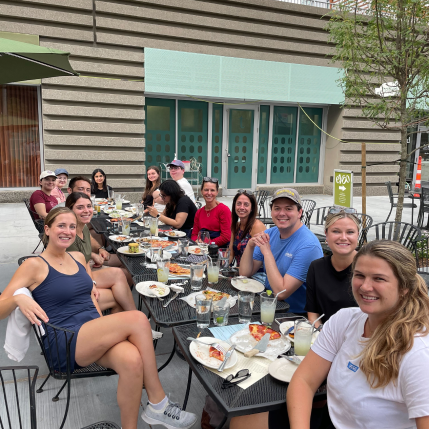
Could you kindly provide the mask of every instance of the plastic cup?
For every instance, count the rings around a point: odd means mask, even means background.
[[[219,305],[220,301],[218,302],[214,302],[213,305],[213,321],[215,325],[220,326],[226,326],[228,323],[228,318],[230,310],[230,305],[227,301],[224,305]]]
[[[271,325],[274,320],[277,301],[274,294],[269,295],[265,292],[260,294],[261,317],[261,323],[265,325]]]
[[[313,332],[313,328],[311,324],[306,320],[298,319],[300,320],[295,320],[294,325],[294,347],[295,355],[300,356],[306,356],[310,349]]]
[[[254,304],[254,300],[255,294],[251,292],[239,291],[238,296],[239,323],[250,323]]]
[[[200,294],[195,297],[196,306],[196,310],[197,328],[209,328],[210,323],[212,300],[207,298],[205,295]]]

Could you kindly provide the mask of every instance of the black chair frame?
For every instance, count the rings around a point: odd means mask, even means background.
[[[41,219],[36,219],[35,216],[39,216],[34,212],[30,209],[30,204],[29,200],[25,198],[23,201],[25,204],[31,218],[35,227],[39,234],[39,242],[35,249],[33,250],[32,254],[34,254],[40,245],[41,244],[43,244],[42,237],[43,239],[44,229],[44,221]]]
[[[304,199],[302,200],[301,200],[303,212],[301,220],[307,227],[310,227],[310,221],[314,210],[316,206],[316,201],[309,199]]]
[[[423,228],[423,224],[424,218],[425,213],[429,213],[429,188],[425,186],[422,186],[421,191],[420,204],[420,208],[418,214],[417,221],[417,225],[419,228]],[[429,215],[428,218],[426,228],[427,230],[429,227]]]
[[[258,212],[258,216],[256,217],[261,218],[259,217],[266,218],[265,203],[268,198],[269,193],[265,190],[258,190],[252,193],[255,197],[257,202]],[[263,213],[263,216],[260,215]]]
[[[393,199],[398,198],[398,194],[394,194],[392,188],[391,182],[389,182],[391,181],[385,182],[387,189],[390,202],[391,205],[389,214],[388,215],[385,222],[389,222],[388,221],[393,209],[397,207],[397,202]],[[403,203],[403,208],[417,208],[417,205],[413,203]]]

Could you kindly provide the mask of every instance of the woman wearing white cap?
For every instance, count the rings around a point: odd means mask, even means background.
[[[45,219],[45,218],[51,209],[58,205],[58,201],[56,197],[51,195],[53,190],[54,190],[57,177],[53,171],[48,170],[41,173],[40,178],[40,183],[41,189],[36,191],[31,195],[30,200],[30,209],[33,213],[34,219]]]
[[[66,200],[66,198],[63,192],[62,193],[62,188],[66,187],[68,176],[69,175],[67,170],[63,168],[59,168],[55,170],[55,174],[57,178],[55,185],[56,185],[51,194],[53,196],[57,198],[58,204],[64,203]]]

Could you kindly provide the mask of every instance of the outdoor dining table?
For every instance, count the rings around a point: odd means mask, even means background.
[[[190,341],[186,339],[189,337],[196,337],[201,330],[201,337],[214,337],[208,328],[203,330],[194,324],[185,325],[173,327],[173,335],[182,354],[189,366],[188,384],[183,407],[185,410],[187,404],[192,378],[192,373],[194,373],[209,395],[225,415],[223,421],[216,427],[219,429],[224,425],[228,417],[232,417],[258,413],[279,409],[285,404],[288,383],[282,382],[274,378],[268,374],[245,390],[241,389],[239,385],[226,389],[221,388],[224,379],[208,369],[193,358],[189,350]],[[325,399],[326,395],[325,389],[323,388],[318,390],[315,396],[318,400]],[[281,313],[276,315],[276,318],[291,317],[296,316],[292,313]],[[239,324],[238,317],[233,317],[229,319],[229,325],[234,325]],[[276,322],[271,326],[275,330],[280,330]],[[293,347],[285,354],[290,355],[294,354]],[[254,314],[251,321],[258,321],[258,317]]]

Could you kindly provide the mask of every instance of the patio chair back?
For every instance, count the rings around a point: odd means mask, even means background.
[[[39,233],[44,233],[44,221],[41,219],[36,219],[35,216],[37,216],[37,213],[36,213],[30,209],[30,203],[28,199],[23,199],[24,202],[28,211],[33,222],[35,227]]]
[[[7,367],[0,367],[0,428],[19,429],[28,428],[37,429],[35,394],[35,387],[39,369],[37,366],[11,366]],[[26,379],[25,381],[17,382],[22,379]]]
[[[392,188],[391,182],[389,181],[387,182],[385,182],[387,189],[390,203],[393,207],[393,204],[395,204],[394,199],[394,194]]]
[[[312,213],[311,220],[309,223],[308,227],[310,228],[311,225],[318,226],[323,226],[325,223],[325,219],[329,213],[329,210],[334,206],[324,206],[326,207],[322,207],[314,208]]]
[[[397,233],[398,237],[397,241],[406,247],[415,254],[416,248],[416,243],[421,239],[421,232],[419,228],[410,224],[402,222],[397,223],[392,221],[390,222],[385,222],[376,224],[369,227],[362,231],[361,237],[359,243],[360,247],[370,241],[377,240],[394,240],[395,236],[395,231],[397,228]]]
[[[312,216],[316,203],[314,200],[308,199],[305,199],[301,200],[303,212],[301,221],[308,227],[310,226],[310,220]]]
[[[266,212],[265,203],[268,197],[268,191],[264,190],[258,190],[254,192],[253,193],[257,202],[258,212],[258,216],[256,217],[261,217],[265,218],[266,216]]]

